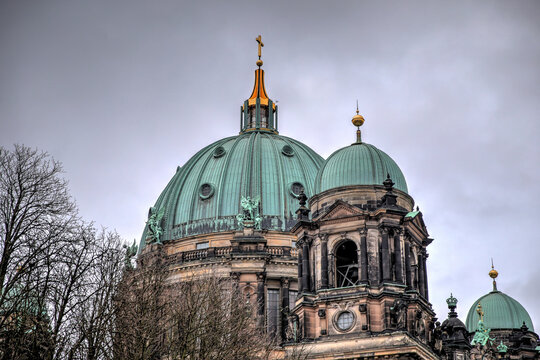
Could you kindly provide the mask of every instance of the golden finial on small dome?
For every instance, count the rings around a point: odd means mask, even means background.
[[[359,127],[363,125],[365,120],[363,116],[359,114],[358,104],[358,100],[357,102],[356,115],[352,117],[352,122],[354,125],[355,126]]]
[[[494,259],[491,259],[492,265],[492,269],[490,270],[489,275],[493,280],[493,291],[497,291],[496,283],[495,279],[498,277],[498,273],[497,270],[494,269],[493,260]]]
[[[357,137],[356,144],[360,144],[362,143],[361,138],[361,133],[360,126],[362,126],[363,125],[365,120],[363,116],[359,114],[358,103],[358,99],[357,101],[356,114],[357,115],[353,116],[352,121],[353,125],[357,127]]]

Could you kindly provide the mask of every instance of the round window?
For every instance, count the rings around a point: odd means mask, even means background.
[[[294,155],[294,151],[292,147],[288,145],[284,145],[282,148],[282,152],[285,156],[292,157]]]
[[[353,325],[354,321],[354,317],[352,313],[347,311],[340,313],[337,319],[337,326],[340,330],[345,331],[350,329]]]
[[[298,197],[303,190],[304,190],[304,186],[300,183],[299,182],[295,182],[290,185],[290,192],[294,197]]]
[[[214,192],[214,186],[208,183],[204,183],[206,184],[202,184],[200,188],[199,195],[201,199],[205,200],[213,196]]]
[[[219,146],[214,150],[213,154],[214,158],[218,158],[221,157],[225,155],[226,151],[223,146]]]

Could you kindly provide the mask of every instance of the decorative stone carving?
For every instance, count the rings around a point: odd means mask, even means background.
[[[325,318],[326,316],[326,310],[324,309],[320,309],[319,308],[318,313],[319,318]]]
[[[396,329],[401,330],[406,330],[407,326],[407,311],[408,307],[406,302],[402,299],[398,298],[394,302],[390,309],[391,320],[392,324]]]

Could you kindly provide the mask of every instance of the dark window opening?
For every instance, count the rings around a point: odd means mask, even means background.
[[[345,287],[357,285],[359,280],[358,271],[358,260],[357,247],[353,241],[346,241],[339,245],[336,252],[336,273],[337,287]]]
[[[267,294],[267,331],[273,338],[277,333],[279,322],[279,313],[280,309],[279,296],[280,290],[268,289]]]
[[[293,308],[294,310],[297,294],[298,296],[298,292],[294,290],[289,290],[289,309],[291,312]]]

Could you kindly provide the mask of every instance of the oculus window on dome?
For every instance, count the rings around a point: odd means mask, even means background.
[[[292,157],[294,155],[294,151],[292,147],[288,145],[284,145],[282,148],[282,154],[288,157]]]
[[[199,195],[202,200],[206,200],[210,198],[214,195],[215,190],[213,185],[208,183],[203,183],[200,188]]]
[[[219,146],[214,150],[213,154],[214,158],[219,158],[225,155],[226,153],[226,151],[224,147],[223,146]]]
[[[299,182],[295,182],[290,185],[290,192],[293,197],[298,198],[303,190],[304,191],[305,191],[305,187]]]

